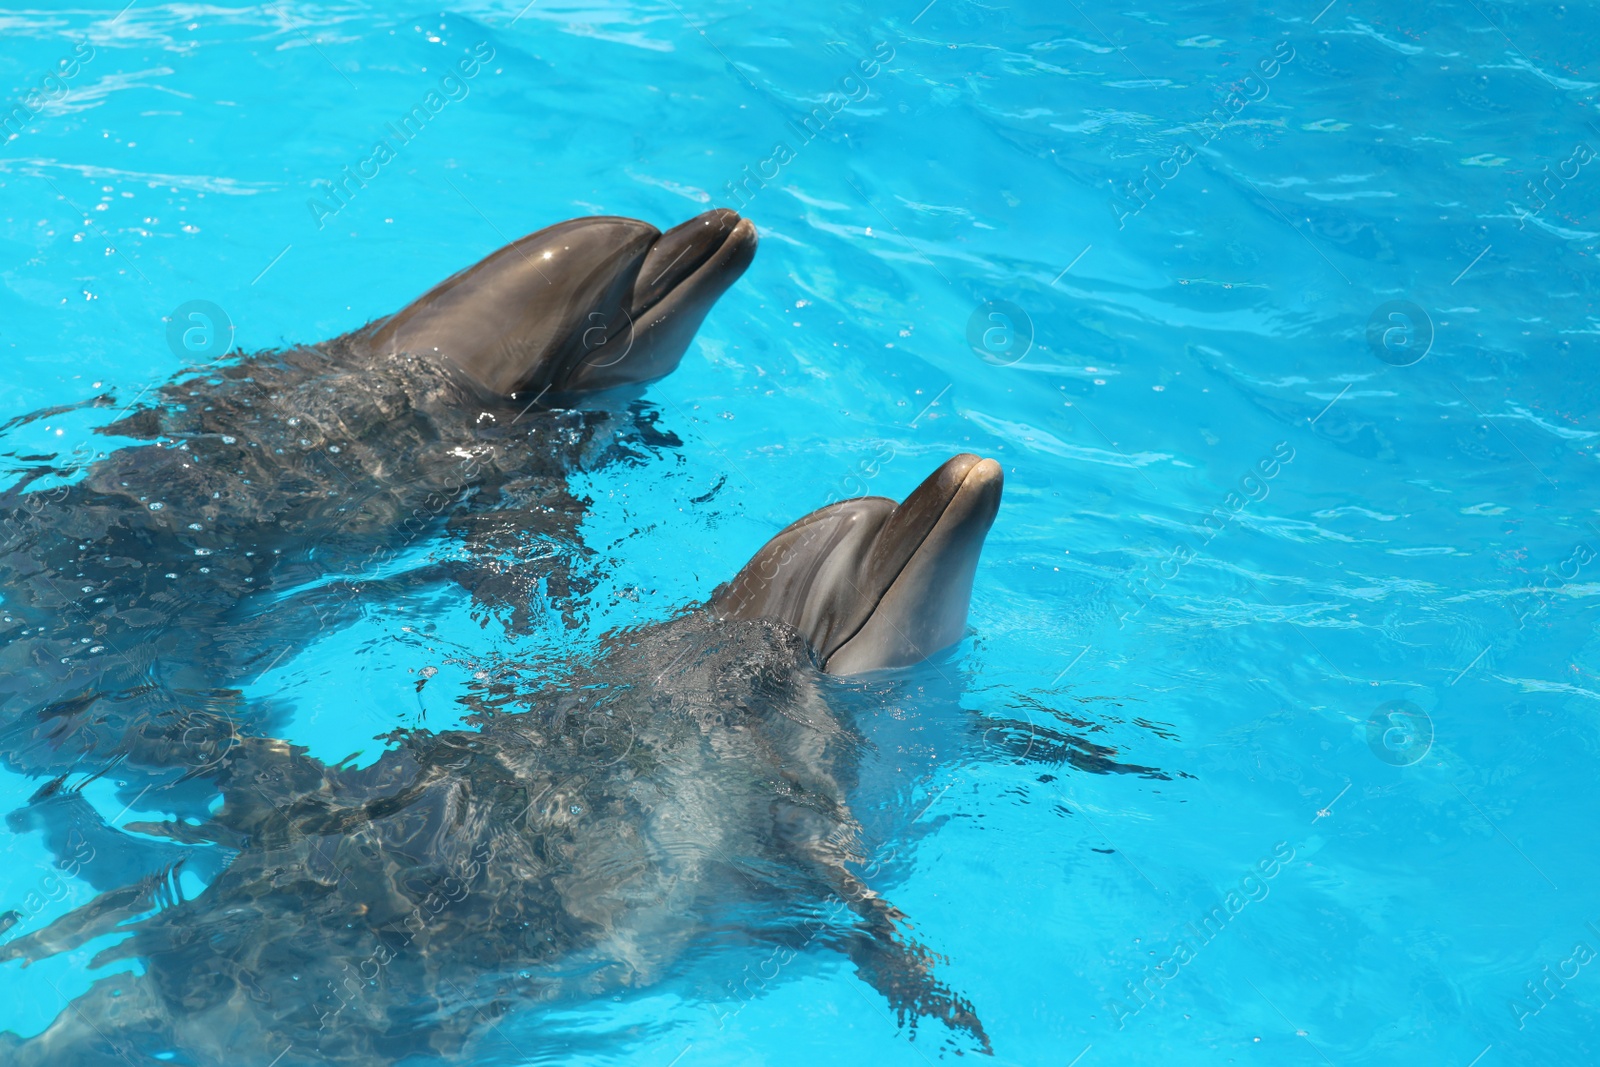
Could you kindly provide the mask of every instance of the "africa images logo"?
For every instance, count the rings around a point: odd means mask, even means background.
[[[1404,700],[1393,700],[1381,704],[1373,713],[1366,724],[1366,739],[1369,748],[1378,759],[1393,766],[1403,767],[1415,764],[1425,757],[1433,742],[1434,732],[1431,717],[1414,703]]]
[[[1026,312],[1016,304],[1002,300],[991,300],[979,305],[969,317],[966,330],[966,339],[973,352],[986,362],[996,366],[1012,366],[1021,360],[1031,348],[1034,340],[1034,325]]]
[[[1434,328],[1430,317],[1425,309],[1410,301],[1398,300],[1384,303],[1374,310],[1366,324],[1366,338],[1370,349],[1381,360],[1393,366],[1404,367],[1417,363],[1428,354],[1434,339]]]

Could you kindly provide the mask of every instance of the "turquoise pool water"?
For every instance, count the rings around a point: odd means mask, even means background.
[[[1007,493],[978,574],[967,641],[937,663],[972,715],[1076,722],[1081,758],[1049,767],[1002,752],[893,781],[901,847],[874,883],[911,917],[947,983],[972,1000],[1004,1064],[1502,1064],[1594,1061],[1600,900],[1592,786],[1600,695],[1592,606],[1600,571],[1593,374],[1600,142],[1594,13],[1575,5],[1288,3],[1248,13],[1189,2],[1143,11],[1076,3],[754,6],[742,4],[460,3],[448,15],[394,4],[162,4],[0,11],[0,88],[11,117],[0,153],[0,420],[111,393],[120,407],[190,363],[169,319],[195,300],[226,314],[187,338],[191,355],[227,336],[244,352],[336,336],[390,310],[511,238],[569,216],[607,212],[672,224],[715,205],[737,207],[761,228],[761,254],[708,320],[680,370],[643,395],[680,445],[580,480],[598,580],[577,626],[514,638],[475,618],[468,594],[384,602],[253,681],[248,694],[292,705],[289,738],[332,761],[398,726],[451,724],[474,662],[668,616],[727,578],[782,524],[833,497],[868,492],[901,497],[944,457],[967,449],[1002,460]],[[674,984],[510,1018],[482,1062],[689,1064],[920,1064],[940,1051],[930,1023],[913,1042],[841,956],[801,953],[753,997]],[[95,979],[94,946],[0,975],[0,1028],[35,1035]],[[34,930],[95,895],[80,879],[42,893],[55,857],[26,829],[6,834],[0,900]],[[114,408],[81,408],[5,427],[0,446],[8,486],[42,457],[92,444]],[[168,815],[111,771],[83,794],[116,825]],[[391,132],[432,91],[444,97],[420,134]],[[40,782],[5,773],[0,801],[19,808]],[[446,87],[448,67],[472,54],[480,70]],[[1166,776],[1097,773],[1109,759]],[[237,1062],[270,1064],[278,1049],[243,1049]]]

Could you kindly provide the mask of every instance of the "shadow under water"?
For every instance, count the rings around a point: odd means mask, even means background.
[[[395,732],[388,752],[368,768],[324,764],[285,742],[240,735],[217,722],[217,759],[188,781],[220,792],[222,804],[205,817],[129,825],[155,850],[139,880],[105,889],[91,902],[0,947],[3,959],[39,960],[114,933],[126,935],[93,961],[140,960],[144,974],[102,977],[36,1039],[2,1035],[8,1064],[234,1064],[241,1050],[279,1054],[278,1065],[475,1059],[512,1012],[523,1055],[553,1054],[570,1037],[538,1024],[538,1011],[659,985],[707,969],[708,945],[832,950],[844,954],[909,1028],[934,1019],[949,1050],[989,1050],[975,1007],[936,976],[938,957],[906,933],[906,917],[867,883],[878,879],[869,851],[910,826],[902,801],[905,783],[951,762],[1003,758],[1165,778],[1155,769],[1120,763],[1065,722],[1028,725],[1026,746],[1010,744],[1020,728],[960,709],[958,684],[917,671],[845,681],[822,674],[801,637],[782,623],[719,622],[698,608],[662,624],[614,633],[559,674],[508,663],[484,674],[468,697],[471,730]],[[104,836],[55,786],[12,822],[45,829],[49,842],[69,840],[61,825]],[[210,884],[193,901],[177,898],[173,870],[189,864],[209,867]]]
[[[149,402],[97,432],[137,441],[80,468],[40,455],[0,500],[0,722],[7,731],[5,758],[22,773],[61,773],[79,761],[133,755],[111,743],[131,725],[116,714],[137,696],[176,716],[216,687],[242,684],[326,631],[349,622],[373,595],[444,581],[458,582],[517,631],[531,627],[533,606],[550,602],[569,624],[594,580],[583,566],[592,555],[577,536],[587,503],[568,492],[569,475],[615,462],[636,462],[678,439],[655,429],[653,411],[635,401],[625,412],[559,409],[481,396],[441,364],[406,356],[378,357],[335,342],[230,362],[169,383]],[[459,558],[424,558],[441,533],[459,541]]]

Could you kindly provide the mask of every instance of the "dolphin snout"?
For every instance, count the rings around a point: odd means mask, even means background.
[[[595,390],[653,380],[675,369],[708,311],[752,262],[758,242],[755,226],[731,210],[719,209],[704,213],[659,235],[649,248],[633,280],[631,294],[626,296],[603,336],[607,344],[596,346],[567,369],[556,387],[566,391]]]
[[[974,577],[983,545],[998,510],[1005,480],[998,461],[962,453],[942,463],[900,503],[881,497],[862,497],[830,504],[792,523],[767,543],[735,577],[712,595],[711,608],[723,618],[776,618],[797,627],[830,674],[845,675],[914,664],[959,641],[964,633]]]
[[[996,514],[1003,491],[1004,481],[1003,469],[995,459],[964,455],[955,459],[972,461],[967,465],[956,493],[945,511],[945,520],[952,520],[959,526],[972,527],[968,534],[981,544]]]
[[[714,274],[738,276],[753,256],[757,241],[754,225],[730,209],[714,209],[665,231],[654,243],[640,269],[633,293],[632,312],[635,319],[686,282],[700,269],[709,265]]]
[[[952,498],[946,508],[946,516],[953,511],[968,512],[975,516],[986,513],[991,519],[1002,494],[1004,480],[1003,469],[996,460],[963,453],[948,460],[934,477],[942,480],[959,478]]]
[[[867,572],[885,586],[862,626],[825,660],[828,673],[845,675],[915,663],[960,640],[965,629],[974,577],[984,542],[996,516],[1003,490],[1003,469],[995,460],[962,453],[941,464],[889,517],[878,535]]]

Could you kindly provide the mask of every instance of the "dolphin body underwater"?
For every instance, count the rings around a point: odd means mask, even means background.
[[[905,917],[865,882],[866,835],[849,802],[870,759],[872,719],[885,713],[884,680],[962,637],[977,558],[1001,497],[1002,473],[995,462],[963,454],[944,463],[901,504],[880,497],[843,501],[806,516],[780,533],[705,603],[664,622],[612,633],[556,676],[505,664],[474,684],[468,729],[396,731],[390,750],[365,769],[324,764],[284,741],[232,734],[206,775],[222,798],[208,817],[128,826],[169,855],[224,852],[216,877],[191,901],[174,891],[180,858],[0,947],[0,958],[36,961],[115,933],[125,938],[97,953],[95,965],[137,958],[145,972],[99,978],[35,1039],[0,1035],[10,1065],[234,1065],[247,1056],[277,1065],[530,1061],[572,1049],[536,1012],[682,980],[729,945],[771,951],[768,962],[827,947],[843,954],[914,1032],[919,1020],[939,1020],[952,1050],[990,1050],[975,1008],[936,977],[937,956],[904,932]],[[986,718],[982,740],[969,712],[938,757],[974,759],[995,753],[994,733],[1026,760],[1165,778],[1159,771],[1110,761],[1111,751],[1057,730]]]
[[[650,417],[573,409],[581,397],[649,381],[673,371],[709,308],[750,264],[758,240],[750,221],[716,209],[663,233],[647,223],[617,216],[571,219],[518,240],[443,282],[394,315],[330,342],[228,361],[162,386],[157,403],[143,405],[99,432],[137,440],[78,470],[36,465],[0,497],[0,756],[24,772],[60,773],[81,760],[131,752],[123,738],[133,723],[165,722],[215,710],[230,698],[215,688],[247,679],[343,617],[352,583],[382,579],[411,546],[450,522],[478,562],[453,564],[453,575],[491,605],[512,602],[522,624],[538,587],[558,606],[585,581],[570,564],[585,555],[576,533],[584,505],[566,491],[568,473],[676,440],[652,430]],[[42,477],[80,474],[74,482],[29,490]]]

